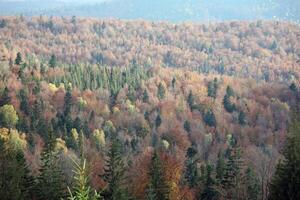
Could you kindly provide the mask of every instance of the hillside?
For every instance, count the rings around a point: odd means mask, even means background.
[[[269,21],[216,23],[207,25],[190,23],[176,24],[139,21],[101,20],[84,18],[0,17],[0,166],[1,179],[0,195],[9,199],[60,199],[70,195],[66,186],[73,192],[81,192],[92,197],[92,190],[97,190],[103,199],[151,199],[179,200],[210,199],[204,195],[210,194],[220,200],[233,199],[269,199],[271,185],[278,161],[284,157],[288,159],[287,151],[295,161],[291,162],[297,167],[299,157],[293,155],[298,153],[300,97],[299,69],[300,49],[300,26],[290,23]]]
[[[49,59],[50,55],[54,54],[60,62],[65,63],[88,62],[111,66],[129,66],[134,62],[143,66],[167,66],[175,68],[186,68],[205,73],[211,73],[224,74],[242,77],[249,77],[271,81],[278,80],[289,81],[299,77],[298,63],[300,52],[299,39],[300,29],[298,25],[280,22],[244,22],[218,23],[209,25],[193,24],[186,23],[182,24],[156,23],[141,21],[126,21],[110,20],[106,21],[89,19],[41,18],[13,18],[1,18],[3,24],[0,34],[0,46],[2,60],[14,59],[16,52],[20,51],[30,57],[35,55],[39,58]]]

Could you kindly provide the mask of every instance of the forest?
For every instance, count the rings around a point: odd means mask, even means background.
[[[175,24],[164,22],[108,20],[75,17],[0,17],[0,199],[9,200],[190,200],[300,200],[300,26],[289,22],[265,21],[241,22],[237,21],[206,24],[188,23]]]

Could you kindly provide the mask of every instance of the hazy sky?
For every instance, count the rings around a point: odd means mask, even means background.
[[[300,0],[0,0],[0,15],[12,15],[21,14],[33,16],[43,14],[47,15],[70,16],[74,15],[78,16],[107,17],[126,19],[138,19],[159,20],[180,21],[189,20],[193,21],[210,20],[245,20],[268,19],[276,19],[300,21]]]

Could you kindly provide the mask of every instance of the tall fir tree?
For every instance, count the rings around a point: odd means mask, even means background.
[[[300,198],[300,139],[300,125],[299,121],[296,116],[296,114],[293,114],[292,121],[289,127],[289,132],[287,138],[286,143],[283,154],[284,159],[279,162],[277,166],[276,171],[270,185],[270,191],[269,200],[299,200]]]
[[[206,171],[204,185],[204,189],[201,194],[200,199],[201,200],[218,200],[220,197],[219,191],[216,188],[216,181],[213,177],[212,172],[213,174],[213,166],[209,164],[207,164],[206,167]]]
[[[193,110],[194,102],[194,96],[192,92],[193,91],[190,91],[188,97],[187,101],[189,106],[191,110]]]
[[[197,165],[197,161],[198,161],[195,156],[196,156],[197,152],[197,150],[193,147],[189,147],[186,154],[185,168],[185,172],[184,176],[187,183],[190,188],[193,188],[197,186],[199,182],[200,178],[200,175],[198,171]]]
[[[30,175],[30,171],[26,162],[22,149],[17,148],[10,145],[9,142],[2,139],[0,139],[0,195],[1,199],[6,200],[28,200],[33,199],[33,192],[34,180],[32,176]]]
[[[17,56],[15,60],[15,64],[17,65],[20,65],[22,62],[22,56],[20,52],[19,53],[18,51]]]
[[[149,172],[150,179],[146,196],[149,198],[151,197],[152,199],[159,200],[169,200],[169,194],[170,190],[168,184],[166,183],[163,165],[161,160],[157,152],[155,150],[154,152],[151,161]]]
[[[258,200],[259,198],[260,191],[260,187],[258,178],[254,172],[252,168],[248,167],[245,173],[244,182],[245,192],[245,196],[244,198],[248,200]]]
[[[112,142],[111,146],[108,153],[107,154],[107,158],[105,164],[104,173],[102,177],[107,184],[106,188],[105,189],[101,195],[107,200],[124,200],[129,199],[128,194],[125,187],[124,188],[125,172],[125,165],[122,159],[121,150],[121,145],[119,140],[115,138]]]
[[[10,103],[11,99],[11,97],[9,95],[9,89],[6,87],[5,87],[1,95],[0,100],[0,107],[4,106],[5,105]]]
[[[237,141],[233,140],[231,145],[228,150],[228,159],[225,165],[224,173],[223,178],[221,182],[224,196],[228,199],[237,200],[241,198],[241,185],[243,178],[243,170],[242,172],[243,166],[243,161],[241,158],[241,150],[237,145]]]
[[[56,140],[52,131],[50,129],[45,145],[44,149],[41,156],[41,166],[39,172],[35,189],[37,194],[37,200],[48,200],[50,199],[55,200],[59,200],[66,196],[66,186],[64,185],[65,181],[64,178],[64,174],[63,174],[60,166],[59,153],[56,149]]]
[[[164,99],[166,94],[166,90],[163,84],[161,83],[159,83],[158,88],[157,95],[160,100]]]
[[[73,161],[74,165],[74,171],[73,169],[74,175],[74,182],[75,182],[73,187],[72,190],[68,187],[69,195],[68,200],[100,200],[100,196],[96,191],[92,191],[89,185],[89,178],[86,165],[86,161],[85,159],[81,159],[78,163],[78,161]]]
[[[55,54],[51,55],[51,57],[49,61],[49,67],[53,68],[56,67],[57,63],[57,60],[55,55],[53,55]]]

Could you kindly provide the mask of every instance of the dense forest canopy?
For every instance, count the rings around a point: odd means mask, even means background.
[[[244,22],[234,22],[214,23],[209,25],[188,23],[174,24],[162,22],[156,23],[141,21],[102,20],[79,18],[74,18],[45,17],[41,16],[32,18],[12,17],[1,18],[0,34],[1,58],[5,62],[11,58],[15,57],[17,52],[21,52],[32,60],[37,59],[48,60],[53,53],[61,63],[72,63],[85,62],[103,65],[125,67],[135,63],[141,66],[166,66],[174,68],[185,68],[204,73],[224,74],[242,77],[251,77],[257,79],[263,79],[267,81],[292,81],[299,77],[299,60],[300,54],[299,39],[300,29],[298,25],[292,23],[268,21]]]
[[[300,72],[300,28],[297,24],[277,21],[229,22],[206,24],[187,23],[175,24],[163,22],[104,20],[74,17],[20,17],[0,17],[0,197],[4,199],[70,200],[85,199],[125,200],[134,199],[169,200],[186,199],[216,200],[299,199],[300,159],[300,84],[299,80]]]

